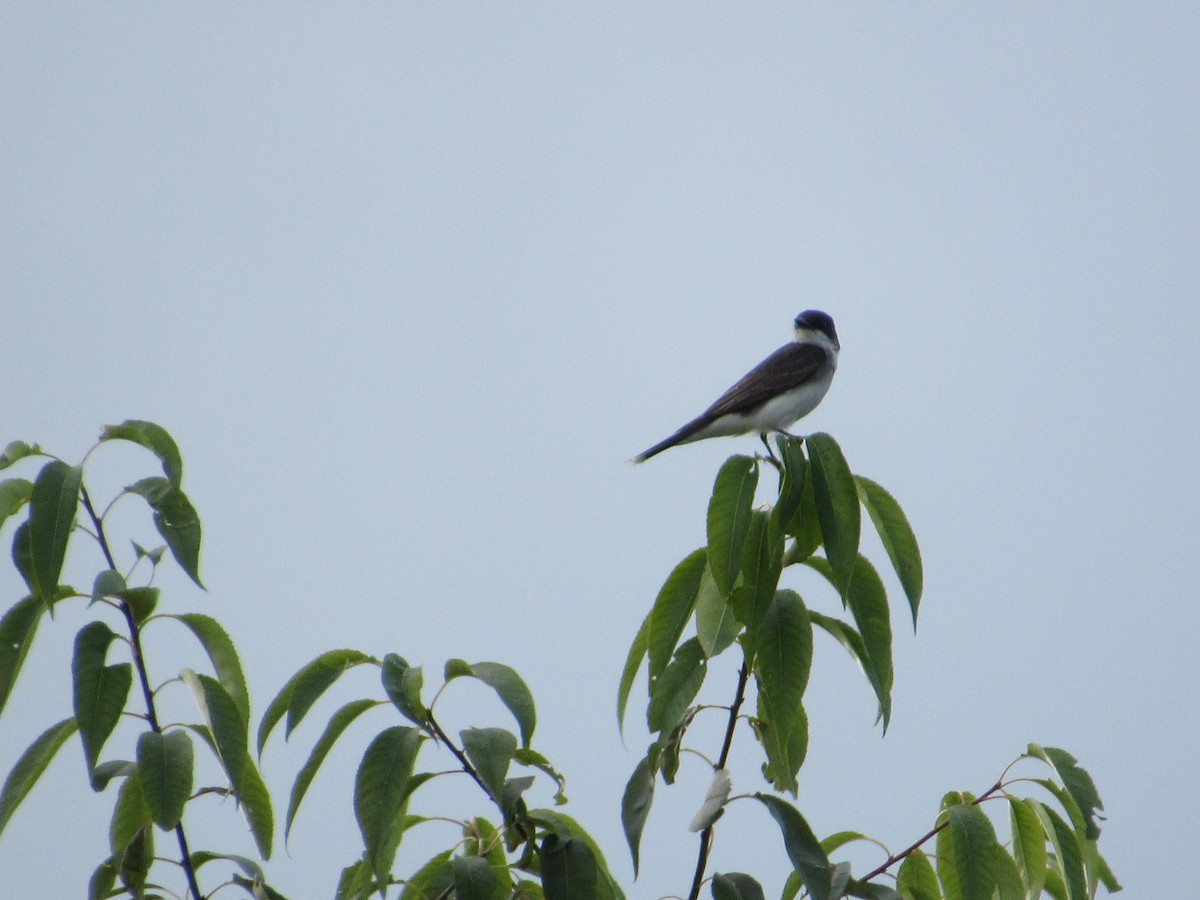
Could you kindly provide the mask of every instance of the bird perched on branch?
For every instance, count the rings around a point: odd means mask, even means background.
[[[773,458],[766,436],[772,432],[787,434],[790,426],[814,410],[828,391],[836,368],[840,345],[832,318],[821,310],[807,310],[796,316],[794,340],[768,356],[721,396],[699,416],[681,427],[672,435],[634,457],[632,462],[640,463],[673,446],[713,437],[758,433]]]

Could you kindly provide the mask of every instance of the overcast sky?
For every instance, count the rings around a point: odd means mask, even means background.
[[[175,572],[162,573],[166,609],[216,615],[241,647],[257,715],[293,671],[327,648],[401,653],[436,678],[446,657],[509,662],[524,674],[540,705],[536,746],[569,777],[570,812],[594,831],[632,899],[686,892],[696,848],[685,828],[709,780],[695,756],[655,802],[635,884],[618,819],[619,796],[647,741],[635,703],[624,748],[613,715],[617,679],[629,642],[670,568],[703,542],[707,496],[720,461],[757,439],[723,439],[676,449],[635,469],[625,461],[695,414],[789,335],[799,310],[820,307],[835,317],[844,350],[832,391],[800,429],[832,432],[855,470],[885,484],[906,508],[924,549],[927,589],[915,637],[895,582],[896,681],[893,726],[881,739],[867,683],[832,642],[818,638],[800,806],[820,834],[855,828],[899,849],[929,829],[945,790],[984,791],[1030,740],[1069,749],[1095,777],[1109,816],[1100,845],[1132,897],[1177,896],[1194,858],[1199,608],[1196,602],[1199,281],[1200,13],[1194,4],[641,4],[67,5],[8,1],[0,11],[0,254],[4,341],[2,443],[20,437],[77,461],[103,425],[137,417],[161,422],[183,447],[187,489],[204,520],[203,594]],[[0,882],[13,898],[77,897],[104,853],[112,792],[93,797],[72,743],[0,838]],[[346,736],[267,872],[292,899],[327,896],[360,847],[348,789],[368,735],[395,721],[381,712]],[[45,626],[0,724],[0,773],[44,727],[69,715],[70,646],[87,613],[76,605]],[[719,825],[713,869],[753,871],[777,897],[787,866],[774,822],[741,803]],[[291,780],[320,729],[317,720],[268,747],[263,766],[281,820]],[[251,854],[238,814],[207,799],[188,812],[195,845]],[[155,470],[154,460],[134,447],[106,449],[89,463],[88,485],[100,495]],[[449,728],[510,723],[486,693],[464,688],[438,704]],[[204,658],[165,623],[146,636],[156,682]],[[437,785],[416,811],[487,812],[469,786]],[[734,747],[736,791],[758,790],[758,750],[744,733]],[[116,544],[154,541],[146,516],[129,503]],[[86,586],[101,562],[80,542],[65,577]],[[399,870],[412,872],[450,829],[401,849]],[[814,581],[786,576],[814,608],[833,611],[835,600]],[[364,671],[315,711],[379,689]],[[729,702],[733,660],[711,673],[709,702]],[[24,593],[15,572],[0,573],[0,608]],[[128,727],[107,751],[126,754],[137,728]],[[696,744],[715,753],[718,736],[699,730]]]

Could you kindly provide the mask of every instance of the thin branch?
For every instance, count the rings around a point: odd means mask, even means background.
[[[730,754],[733,737],[741,706],[744,700],[749,674],[748,662],[744,660],[740,670],[734,700],[729,709],[729,716],[721,751],[715,769],[725,768]],[[713,835],[713,825],[711,824],[701,832],[698,859],[688,900],[698,900],[703,883]]]
[[[153,733],[161,733],[154,701],[154,693],[151,687],[144,659],[139,626],[136,621],[132,609],[126,601],[120,600],[119,607],[130,634],[129,646],[147,710],[146,719]],[[81,484],[80,488],[82,504],[93,523],[97,539],[109,568],[114,571],[118,570],[104,531],[102,518],[97,514],[86,488]],[[181,821],[174,828],[181,856],[180,863],[185,872],[190,891],[196,900],[204,900],[196,876],[184,830]]]

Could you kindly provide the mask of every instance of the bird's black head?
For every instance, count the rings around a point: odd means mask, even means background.
[[[824,312],[817,310],[806,310],[798,315],[795,320],[795,328],[816,331],[826,336],[835,344],[840,345],[832,318]]]

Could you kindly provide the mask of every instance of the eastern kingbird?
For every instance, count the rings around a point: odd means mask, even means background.
[[[836,367],[840,346],[832,318],[819,310],[807,310],[796,316],[794,340],[771,354],[722,395],[701,415],[681,427],[676,433],[634,457],[632,462],[639,463],[673,446],[717,436],[741,435],[757,432],[771,453],[766,434],[773,432],[787,433],[786,428],[815,409],[829,389]]]

